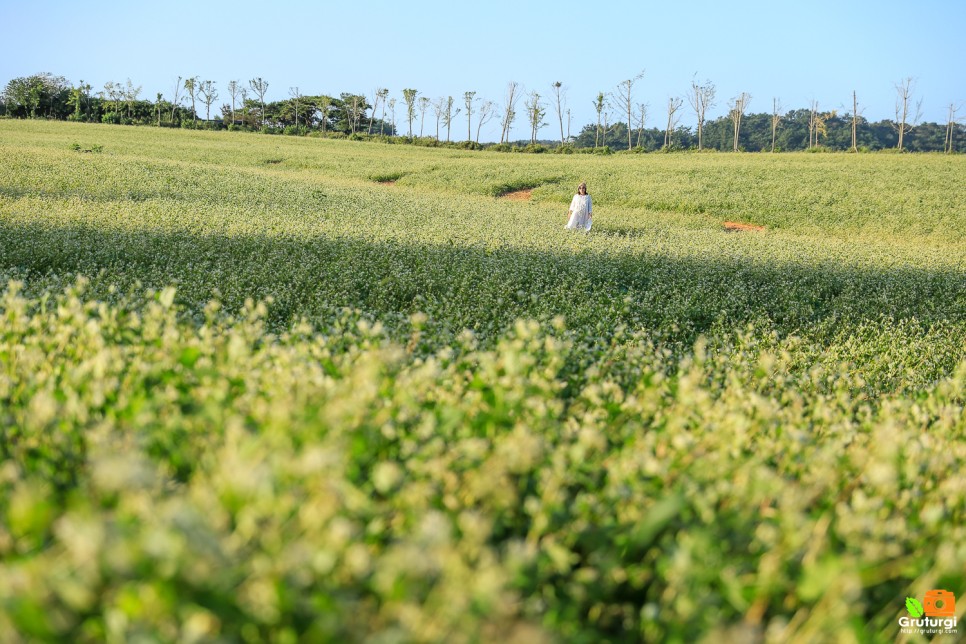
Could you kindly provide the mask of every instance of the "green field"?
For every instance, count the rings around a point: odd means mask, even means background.
[[[246,134],[0,120],[0,640],[116,641],[895,641],[907,599],[940,588],[966,595],[966,156],[882,154],[769,154],[525,155]],[[594,197],[594,229],[589,235],[563,231],[567,204],[582,179]],[[726,232],[725,220],[765,226],[762,232]],[[532,188],[529,202],[498,195]]]

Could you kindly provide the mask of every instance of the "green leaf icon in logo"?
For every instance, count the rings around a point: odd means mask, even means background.
[[[924,612],[922,605],[916,598],[907,597],[905,603],[908,611],[913,618],[917,618],[922,616]]]

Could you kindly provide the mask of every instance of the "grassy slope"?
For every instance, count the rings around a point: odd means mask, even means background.
[[[464,328],[473,329],[484,343],[492,342],[517,319],[564,316],[582,344],[591,344],[620,326],[647,333],[687,351],[698,336],[717,328],[731,333],[755,322],[765,331],[804,336],[819,352],[833,349],[859,325],[879,325],[883,338],[863,350],[874,364],[857,365],[879,390],[902,388],[902,379],[878,366],[926,362],[910,382],[929,382],[952,369],[963,340],[966,299],[963,288],[966,187],[961,180],[963,157],[867,155],[657,155],[601,158],[490,154],[235,134],[6,122],[0,161],[10,171],[3,186],[4,232],[0,246],[8,270],[30,271],[32,285],[41,277],[105,273],[93,288],[128,287],[136,280],[156,289],[177,283],[179,302],[198,312],[215,293],[229,310],[238,310],[247,298],[275,298],[269,316],[278,330],[303,315],[323,329],[335,311],[346,306],[386,325],[397,339],[409,337],[408,317],[417,311],[428,314],[427,349],[451,344]],[[561,228],[572,186],[579,177],[589,181],[597,204],[596,230],[590,237],[567,235]],[[906,333],[889,334],[894,322],[920,327],[919,337],[943,337],[932,356],[903,355]],[[540,184],[531,203],[507,203],[488,196],[505,185]],[[731,234],[721,230],[725,218],[768,225],[766,234]],[[105,145],[102,154],[81,154],[68,149],[71,142]],[[388,175],[400,177],[392,187],[371,181]]]

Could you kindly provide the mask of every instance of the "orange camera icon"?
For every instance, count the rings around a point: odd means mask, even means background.
[[[955,609],[955,598],[952,592],[940,589],[927,591],[924,597],[923,606],[925,615],[929,617],[954,617],[956,612]]]

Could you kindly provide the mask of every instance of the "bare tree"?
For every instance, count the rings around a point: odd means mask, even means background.
[[[429,107],[431,103],[430,99],[426,97],[420,97],[419,100],[420,122],[420,137],[423,137],[423,132],[425,116],[426,112]]]
[[[649,105],[645,103],[638,104],[638,114],[640,117],[640,125],[638,129],[637,143],[636,146],[640,148],[644,131],[646,119]]]
[[[110,112],[119,113],[120,109],[120,102],[123,97],[123,86],[119,83],[112,81],[107,81],[104,85],[102,91],[98,92],[98,96],[106,103],[110,103]],[[36,117],[36,111],[40,106],[40,99],[38,94],[31,92],[30,106],[31,110],[31,118]]]
[[[782,106],[780,101],[776,96],[773,100],[773,109],[771,119],[772,138],[771,147],[771,152],[774,153],[776,145],[776,138],[777,130],[781,117]]]
[[[90,93],[92,86],[88,83],[86,85],[82,78],[73,95],[76,101],[76,108],[75,113],[78,118],[83,114],[85,119],[89,117],[90,103]],[[82,104],[87,104],[83,106],[87,109],[81,110]]]
[[[407,110],[407,115],[409,127],[407,136],[412,137],[412,123],[415,116],[415,108],[416,98],[418,94],[418,91],[414,89],[403,89],[402,91]]]
[[[176,109],[179,104],[179,100],[180,91],[183,87],[182,82],[182,77],[178,76],[174,86],[172,105],[171,116],[171,120],[173,124]]]
[[[380,97],[380,93],[379,95],[380,87],[373,90],[372,98],[373,96],[372,107],[372,118],[370,118],[367,130],[367,135],[371,135],[375,120],[375,116],[378,108]]]
[[[815,145],[817,148],[820,144],[820,137],[824,137],[827,138],[828,133],[827,124],[828,118],[834,118],[837,113],[835,109],[829,112],[819,113],[816,114],[815,123]]]
[[[214,82],[210,80],[206,80],[199,83],[198,90],[201,97],[206,106],[206,121],[210,121],[210,106],[218,99],[219,95]]]
[[[670,149],[672,145],[672,133],[680,118],[677,114],[683,104],[683,100],[678,97],[670,97],[668,101],[668,106],[667,110],[668,118],[665,136],[664,149]]]
[[[442,116],[444,125],[446,126],[447,132],[447,142],[450,142],[451,136],[451,128],[453,120],[459,113],[461,111],[458,107],[454,112],[454,106],[455,102],[452,96],[448,96],[445,102],[445,110]]]
[[[809,132],[809,138],[808,149],[820,146],[820,136],[827,136],[827,120],[836,115],[836,111],[827,112],[823,113],[818,110],[818,102],[813,100],[810,105],[808,126]]]
[[[807,149],[811,149],[816,143],[812,142],[817,140],[816,130],[818,121],[818,101],[812,100],[810,104],[809,111],[808,129],[809,137]]]
[[[133,102],[137,101],[139,95],[142,90],[142,86],[134,86],[130,78],[128,78],[123,92],[127,107],[127,115],[129,119],[131,115],[131,109]]]
[[[897,93],[896,108],[896,117],[894,128],[898,133],[898,149],[903,151],[904,143],[904,135],[912,130],[916,125],[921,117],[921,98],[916,104],[913,113],[910,104],[913,95],[915,82],[914,78],[907,78],[895,85]]]
[[[598,148],[598,142],[601,132],[601,117],[606,105],[606,97],[603,92],[599,92],[593,104],[597,114],[597,127],[595,131],[595,148]]]
[[[240,90],[240,94],[242,109],[242,116],[243,124],[247,125],[249,120],[248,88],[242,87]]]
[[[198,90],[198,86],[201,80],[197,77],[186,78],[184,82],[184,88],[188,93],[191,101],[192,109],[193,123],[196,124],[197,120],[196,101]]]
[[[606,138],[609,131],[608,125],[610,118],[609,105],[606,105],[603,116],[603,125],[601,141],[603,147],[607,147],[607,140]]]
[[[432,107],[436,120],[436,133],[435,137],[438,142],[439,140],[440,122],[445,110],[446,102],[446,98],[441,97],[432,103]]]
[[[622,113],[626,115],[627,133],[627,148],[631,148],[632,116],[634,104],[632,94],[634,84],[643,77],[645,72],[642,70],[638,75],[630,79],[625,80],[618,84],[619,93],[615,95],[616,106]]]
[[[318,100],[317,108],[321,115],[320,119],[322,132],[325,133],[329,117],[330,111],[334,101],[334,99],[327,95],[321,95]]]
[[[373,118],[370,119],[367,134],[372,135],[372,129],[375,119],[375,115],[379,105],[380,100],[385,100],[384,91],[388,94],[388,90],[384,90],[384,88],[376,88],[373,93],[373,99],[372,110]],[[383,117],[385,107],[383,105]],[[382,122],[381,127],[382,129]]]
[[[689,103],[695,112],[697,120],[698,146],[699,151],[703,149],[703,128],[706,118],[706,113],[709,108],[714,106],[714,101],[716,89],[712,81],[706,80],[704,85],[699,85],[693,77],[691,84],[691,90],[688,96]]]
[[[504,105],[501,136],[500,143],[509,142],[510,129],[516,116],[516,104],[519,99],[519,86],[517,82],[511,80],[508,84]]]
[[[479,111],[477,132],[475,142],[479,143],[481,128],[496,116],[496,104],[488,100],[484,100],[481,105]]]
[[[547,124],[543,121],[546,111],[540,100],[540,95],[535,92],[531,92],[525,102],[531,130],[531,143],[535,144],[537,140],[537,134],[540,128]]]
[[[116,112],[117,111],[116,100],[117,100],[116,95],[117,93],[115,81],[106,81],[103,87],[103,90],[98,93],[103,100],[111,101],[114,105],[111,111]],[[34,110],[37,108],[32,106],[31,117],[35,116]]]
[[[113,103],[113,112],[117,112],[119,108],[118,106],[119,96],[119,85],[112,81],[107,81],[104,85],[104,90],[100,94],[102,98]]]
[[[364,94],[352,95],[352,107],[354,123],[354,132],[356,129],[361,130],[361,122],[370,106],[369,107]]]
[[[853,90],[853,106],[851,122],[851,152],[858,152],[857,143],[857,138],[858,120],[861,112],[858,107],[857,97],[857,93]]]
[[[162,93],[158,92],[156,96],[156,104],[157,122],[157,126],[160,127],[161,125],[161,103],[163,99]],[[83,83],[83,81],[80,82]]]
[[[388,101],[388,106],[390,110],[391,118],[391,134],[396,136],[396,127],[395,106],[397,102],[395,98],[389,98]]]
[[[379,134],[383,134],[386,132],[383,131],[386,126],[386,101],[389,97],[389,90],[384,87],[379,90],[379,97],[382,102],[382,117],[379,121]],[[376,114],[376,108],[372,108],[372,113]]]
[[[120,83],[116,83],[113,81],[109,81],[104,84],[104,90],[101,94],[102,98],[109,100],[113,105],[111,110],[115,113],[120,113],[120,103],[123,98],[123,87]]]
[[[472,141],[471,128],[471,119],[473,111],[473,105],[476,92],[474,91],[464,91],[464,97],[468,126],[468,130],[467,141]]]
[[[729,116],[732,121],[734,134],[733,145],[733,151],[740,151],[739,141],[741,124],[744,113],[748,106],[752,97],[747,93],[743,92],[739,95],[729,101]]]
[[[378,109],[381,98],[381,88],[376,88],[373,92],[372,112],[372,116],[369,120],[367,131],[367,135],[371,135],[376,118],[376,114]]]
[[[289,94],[292,100],[294,106],[295,114],[295,127],[298,128],[298,121],[299,109],[301,105],[301,100],[302,96],[300,92],[300,88],[297,86],[289,88]]]
[[[948,117],[945,140],[944,143],[944,153],[950,154],[954,152],[954,141],[955,127],[957,123],[956,114],[959,108],[959,107],[954,104],[950,104],[949,107]]]
[[[241,89],[238,80],[232,80],[228,82],[227,87],[232,100],[231,105],[231,116],[232,124],[234,124],[235,118],[235,106]]]
[[[555,105],[560,127],[560,135],[561,145],[565,143],[563,123],[563,115],[566,93],[566,89],[560,81],[555,81],[551,86],[555,100]]]
[[[253,92],[258,95],[261,107],[261,115],[262,123],[264,126],[267,122],[265,110],[265,97],[269,84],[260,77],[249,80],[249,84]]]
[[[349,122],[350,130],[350,134],[355,134],[368,107],[365,96],[348,93],[341,93],[340,98],[345,108]]]

